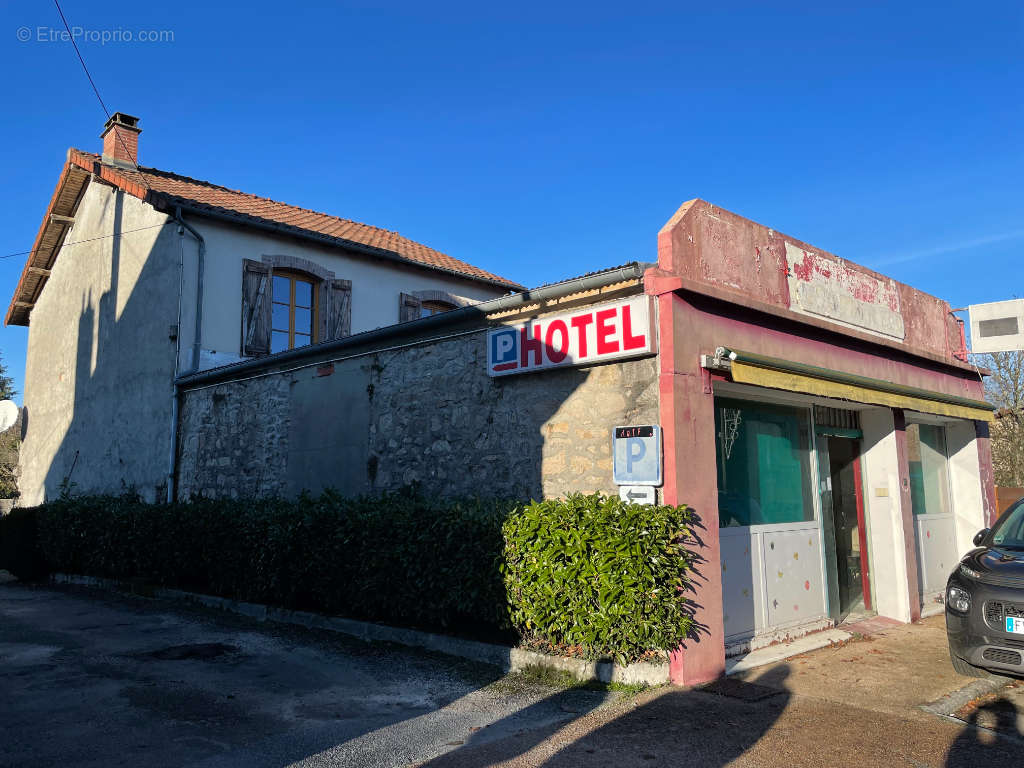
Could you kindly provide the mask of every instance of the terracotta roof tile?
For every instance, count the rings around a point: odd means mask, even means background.
[[[146,190],[170,198],[170,202],[217,209],[231,213],[293,228],[299,232],[325,236],[388,252],[416,264],[457,274],[466,278],[484,281],[514,290],[522,290],[523,286],[406,238],[395,232],[219,186],[212,183],[149,167],[141,167],[137,170],[102,164],[103,178],[143,198]],[[91,172],[100,162],[99,155],[72,149],[69,153],[69,161]]]

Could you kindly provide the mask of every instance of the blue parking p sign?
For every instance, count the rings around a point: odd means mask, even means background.
[[[655,425],[617,426],[613,431],[613,481],[618,485],[644,485],[657,486],[662,484],[662,465],[661,432],[660,427]]]

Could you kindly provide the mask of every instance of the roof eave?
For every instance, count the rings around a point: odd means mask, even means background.
[[[214,206],[199,204],[192,200],[161,193],[152,195],[151,204],[158,210],[165,212],[178,208],[184,211],[233,224],[247,226],[266,231],[300,238],[321,244],[337,247],[423,269],[448,274],[463,280],[490,285],[509,291],[517,292],[526,290],[524,286],[506,280],[481,277],[407,258],[393,251],[374,247],[348,239],[336,237],[273,221],[235,212]]]

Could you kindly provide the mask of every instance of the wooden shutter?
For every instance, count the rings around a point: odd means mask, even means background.
[[[340,279],[332,279],[324,281],[328,297],[326,310],[324,314],[327,318],[325,340],[342,338],[351,334],[351,281]]]
[[[414,296],[400,292],[399,322],[406,322],[419,319],[421,315],[422,301]]]
[[[261,262],[245,259],[243,263],[242,302],[242,324],[241,355],[246,356],[261,356],[270,354],[271,309],[271,266]]]

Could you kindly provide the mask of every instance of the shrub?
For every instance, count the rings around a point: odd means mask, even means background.
[[[37,530],[38,517],[34,508],[14,508],[11,512],[0,517],[0,568],[7,570],[19,579],[27,581],[39,579],[48,575],[47,565],[39,550]]]
[[[147,504],[133,496],[64,498],[36,508],[17,510],[0,523],[0,564],[24,579],[56,571],[123,579],[237,599],[496,640],[515,640],[515,635],[551,646],[579,645],[587,655],[613,655],[624,661],[677,646],[689,625],[680,594],[687,562],[681,541],[690,517],[686,508],[633,506],[602,496],[577,496],[520,507],[509,501],[435,500],[413,490],[351,500],[330,492],[291,500],[196,500],[173,504]]]
[[[579,646],[588,657],[610,655],[622,662],[643,656],[646,652],[673,649],[684,639],[692,623],[681,597],[689,559],[683,544],[692,515],[686,507],[630,505],[615,497],[572,495],[566,499],[534,502],[507,520],[503,528],[506,541],[504,572],[513,624],[525,640],[536,640],[558,647]]]

